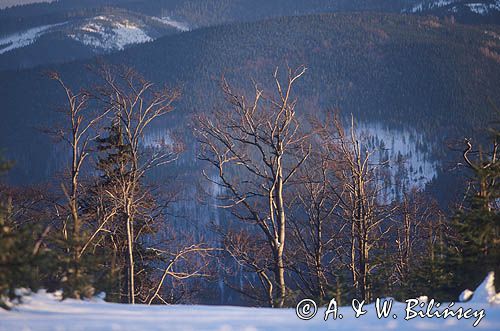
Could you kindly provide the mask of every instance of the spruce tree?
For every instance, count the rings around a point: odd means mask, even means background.
[[[455,256],[457,267],[457,278],[459,286],[473,288],[479,284],[490,271],[495,271],[496,275],[500,275],[500,226],[500,164],[498,160],[498,149],[500,142],[500,133],[497,128],[492,130],[490,150],[486,152],[481,148],[474,150],[472,143],[467,139],[466,148],[463,154],[466,163],[472,174],[471,189],[467,195],[465,205],[459,209],[454,218],[453,223],[459,235],[461,241],[459,254]],[[500,277],[496,277],[497,289],[500,282]]]
[[[3,299],[11,299],[17,296],[16,289],[25,288],[34,290],[39,287],[41,269],[44,269],[46,251],[37,244],[38,231],[36,225],[24,226],[17,225],[12,218],[12,197],[0,193],[0,307],[9,308]],[[0,156],[0,175],[5,174],[10,168],[12,164],[6,161]]]
[[[127,165],[130,161],[130,150],[123,140],[123,133],[119,121],[115,115],[109,127],[105,128],[107,134],[103,135],[96,140],[99,156],[96,168],[99,173],[99,177],[96,183],[94,190],[95,195],[103,206],[100,207],[104,210],[111,210],[115,209],[113,200],[107,192],[113,193],[117,185],[119,185],[119,179],[127,175]],[[126,255],[126,234],[120,224],[125,224],[124,215],[117,213],[113,218],[108,227],[111,231],[102,235],[105,237],[100,248],[100,254],[107,257],[103,261],[103,265],[106,271],[102,278],[101,283],[102,290],[106,292],[108,301],[127,303],[127,298],[126,293],[128,293],[127,275],[128,273]]]
[[[126,143],[120,121],[115,116],[109,127],[105,128],[107,134],[104,134],[96,140],[99,156],[96,169],[99,173],[99,177],[94,188],[94,194],[100,197],[100,203],[106,205],[100,207],[109,211],[113,210],[114,215],[106,228],[110,231],[103,234],[104,238],[99,248],[102,259],[103,266],[106,271],[102,276],[99,289],[107,293],[107,300],[110,301],[127,303],[129,290],[128,277],[129,269],[127,261],[127,235],[125,230],[126,216],[123,212],[121,202],[118,196],[123,183],[127,181],[129,176],[134,175],[131,171],[132,153],[130,145]],[[136,194],[140,196],[144,195],[145,199],[138,207],[138,212],[133,225],[134,233],[147,234],[155,230],[149,226],[147,217],[141,213],[154,206],[153,202],[139,184]],[[141,240],[137,240],[134,244],[134,255],[137,269],[143,272],[136,276],[138,283],[143,284],[148,283],[148,263],[152,253],[145,248]]]

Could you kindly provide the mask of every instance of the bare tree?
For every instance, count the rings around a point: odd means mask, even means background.
[[[425,197],[423,193],[413,189],[412,191],[404,193],[402,201],[399,204],[398,211],[394,221],[395,243],[394,274],[393,274],[394,282],[399,286],[407,286],[412,274],[423,260],[427,254],[431,254],[431,259],[437,239],[436,237],[441,233],[440,226],[441,228],[440,220],[443,216],[436,203]]]
[[[497,200],[492,198],[498,188],[499,173],[498,168],[499,161],[498,159],[500,134],[498,132],[494,132],[494,137],[492,141],[491,151],[485,152],[480,146],[478,150],[473,150],[473,145],[471,139],[465,139],[465,144],[466,146],[463,152],[463,158],[467,167],[476,175],[478,184],[477,193],[477,197],[485,209],[490,211],[495,209],[499,209],[499,204]]]
[[[119,144],[121,149],[121,158],[116,165],[108,165],[108,184],[105,189],[105,193],[115,206],[111,209],[124,221],[127,245],[128,275],[128,302],[134,304],[136,295],[135,284],[134,244],[142,230],[136,231],[136,217],[151,219],[151,215],[145,215],[151,208],[151,194],[144,184],[144,177],[152,169],[171,162],[175,160],[182,149],[182,145],[175,141],[169,144],[163,141],[155,142],[154,146],[148,146],[145,140],[145,135],[148,127],[157,119],[174,110],[173,104],[180,96],[180,91],[163,88],[157,89],[155,84],[147,80],[130,68],[120,68],[108,66],[102,66],[98,72],[103,81],[103,85],[96,88],[94,95],[113,117],[112,126],[117,137],[115,143]]]
[[[274,262],[269,248],[265,240],[262,240],[251,233],[251,229],[243,229],[237,230],[233,229],[225,230],[217,229],[222,238],[222,250],[231,257],[232,261],[236,262],[235,266],[224,259],[224,255],[220,256],[225,274],[223,280],[226,286],[246,297],[260,304],[266,304],[273,308],[275,301],[275,289],[272,273]],[[238,283],[234,284],[226,278],[237,277]],[[247,277],[246,272],[257,277],[257,284],[255,284],[255,277]],[[261,294],[256,289],[260,284]]]
[[[208,180],[222,187],[224,194],[218,197],[224,201],[222,207],[230,210],[233,216],[244,222],[255,226],[261,230],[273,256],[273,272],[278,294],[273,303],[274,307],[284,307],[286,293],[284,254],[287,225],[285,191],[291,180],[310,154],[311,148],[306,135],[301,133],[299,120],[295,108],[298,101],[292,97],[293,86],[305,73],[306,67],[300,67],[295,70],[288,69],[287,82],[283,86],[278,77],[278,69],[273,75],[277,93],[275,97],[266,93],[255,83],[255,96],[249,102],[245,96],[239,96],[224,79],[223,88],[229,108],[219,109],[210,116],[201,115],[197,119],[195,132],[201,145],[200,159],[209,162],[217,172],[218,180],[213,180],[209,175],[205,174]]]
[[[366,149],[356,131],[353,118],[351,118],[350,130],[346,133],[339,115],[332,118],[333,125],[325,125],[322,135],[324,146],[329,150],[330,158],[335,164],[335,176],[343,188],[335,194],[340,198],[339,206],[342,211],[343,218],[350,228],[349,242],[350,248],[349,268],[352,275],[352,282],[362,300],[371,301],[370,282],[370,275],[376,266],[370,252],[383,240],[390,227],[386,223],[395,208],[381,205],[381,186],[378,180],[377,173],[380,163],[372,160],[375,151]]]
[[[203,259],[200,264],[199,258],[204,258],[217,249],[211,248],[204,244],[194,244],[174,251],[170,250],[169,251],[157,249],[152,249],[161,260],[166,260],[166,265],[162,270],[161,276],[157,284],[154,289],[154,292],[147,301],[148,305],[152,304],[155,299],[157,299],[163,303],[168,304],[166,300],[161,295],[161,291],[162,287],[166,281],[167,277],[171,277],[175,280],[181,281],[197,277],[209,277],[210,275],[204,272],[208,264],[208,262]]]
[[[342,195],[342,187],[338,187],[338,184],[334,177],[334,166],[322,144],[318,142],[314,146],[314,152],[299,172],[295,193],[296,199],[293,209],[294,213],[291,217],[291,231],[293,246],[293,250],[288,257],[290,268],[298,275],[302,285],[298,286],[305,295],[317,297],[322,301],[327,299],[327,291],[330,286],[335,274],[340,268],[339,258],[341,253],[341,234],[345,226],[338,214],[340,199],[336,194]]]
[[[69,171],[69,183],[61,183],[62,189],[67,200],[67,207],[69,211],[71,222],[69,227],[65,222],[64,230],[70,229],[69,237],[65,231],[64,237],[69,243],[69,247],[72,260],[69,275],[67,275],[71,293],[64,293],[69,296],[79,298],[83,295],[90,295],[93,293],[80,293],[85,290],[78,285],[79,280],[81,277],[80,259],[82,254],[83,244],[81,205],[81,186],[80,179],[83,165],[89,154],[89,145],[93,139],[95,139],[93,130],[97,124],[105,117],[108,111],[106,111],[96,114],[91,112],[88,108],[90,97],[89,93],[83,90],[75,94],[65,83],[57,72],[50,73],[50,78],[58,82],[64,91],[67,100],[67,104],[62,111],[67,122],[62,128],[52,132],[55,137],[63,141],[70,147],[71,153],[71,161]],[[80,285],[88,288],[84,283]],[[64,223],[67,217],[64,217]]]

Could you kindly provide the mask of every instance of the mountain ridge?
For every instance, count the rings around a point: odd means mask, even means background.
[[[446,160],[449,156],[445,146],[446,139],[472,133],[474,129],[486,125],[491,111],[490,100],[500,105],[500,62],[493,56],[500,53],[500,39],[495,38],[500,32],[497,26],[485,27],[464,25],[440,19],[410,15],[358,13],[338,13],[276,18],[252,23],[240,23],[204,28],[160,38],[153,42],[131,47],[126,50],[105,56],[103,61],[118,65],[130,65],[154,82],[183,87],[183,98],[167,121],[159,123],[157,130],[179,130],[189,149],[195,148],[187,128],[190,116],[196,112],[207,111],[220,104],[221,96],[219,84],[222,75],[243,90],[252,88],[251,79],[267,84],[276,67],[306,65],[309,69],[297,90],[304,113],[320,116],[328,109],[337,108],[345,114],[352,114],[361,121],[397,128],[411,128],[424,136],[423,141],[436,141],[440,148],[426,147],[433,159]],[[13,172],[13,177],[37,179],[36,172],[52,173],[57,166],[57,161],[46,162],[48,157],[56,157],[57,151],[51,151],[47,138],[33,131],[33,127],[44,127],[58,121],[52,111],[63,101],[58,89],[40,74],[50,69],[57,69],[73,88],[94,84],[93,77],[84,69],[95,60],[80,61],[26,70],[3,71],[0,83],[0,94],[8,96],[3,104],[6,110],[5,119],[0,125],[0,134],[10,158],[19,160],[19,166]],[[190,152],[180,161],[185,168],[197,167]],[[29,160],[15,151],[23,151],[30,156]]]

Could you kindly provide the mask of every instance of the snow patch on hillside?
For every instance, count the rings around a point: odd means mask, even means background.
[[[41,2],[50,3],[58,0],[1,0],[0,3],[0,9],[11,8],[9,7],[24,5],[34,3],[43,3]]]
[[[173,19],[168,16],[162,17],[140,16],[129,14],[118,13],[112,14],[100,15],[82,20],[76,19],[62,23],[37,27],[24,31],[17,32],[4,37],[0,37],[0,55],[17,48],[21,48],[29,45],[35,43],[40,36],[50,33],[59,32],[69,38],[77,41],[98,51],[110,52],[108,51],[122,50],[129,45],[149,42],[165,34],[166,31],[171,31],[175,29],[179,31],[190,31],[189,24]],[[164,26],[161,26],[156,23],[151,25],[152,21],[158,22]],[[61,25],[65,26],[58,29]]]
[[[295,309],[278,309],[217,306],[189,306],[185,305],[161,306],[131,305],[106,303],[100,297],[89,301],[66,300],[61,301],[61,292],[53,294],[42,291],[23,298],[23,303],[8,311],[0,309],[0,331],[22,330],[27,331],[106,331],[111,330],[128,331],[137,330],[160,331],[220,330],[233,331],[272,331],[305,330],[315,331],[324,330],[408,330],[500,330],[500,306],[491,299],[493,293],[497,296],[493,284],[493,274],[490,274],[483,283],[475,292],[472,300],[466,303],[455,303],[453,310],[463,307],[464,309],[485,310],[485,315],[476,329],[473,327],[474,319],[438,318],[419,317],[405,321],[405,303],[394,302],[390,316],[386,318],[377,319],[374,304],[365,305],[366,314],[358,318],[354,318],[354,313],[352,307],[339,307],[339,313],[343,315],[342,319],[333,320],[331,316],[326,322],[323,318],[327,307],[319,307],[316,316],[307,321],[300,320],[296,315]],[[442,303],[440,308],[433,307],[433,311],[441,311],[450,304]],[[393,314],[397,314],[397,318],[393,318]]]
[[[437,175],[437,170],[440,164],[431,157],[432,147],[422,134],[413,129],[397,129],[389,128],[380,123],[360,123],[357,128],[358,133],[364,139],[367,150],[376,151],[373,157],[374,163],[383,164],[382,168],[389,177],[391,183],[399,182],[400,186],[404,186],[407,189],[415,188],[421,189]],[[398,198],[398,192],[383,192],[392,198]],[[389,185],[390,188],[395,185]]]
[[[488,7],[486,4],[476,3],[474,4],[466,4],[467,8],[468,6],[472,12],[483,15],[487,13],[488,11]]]
[[[3,54],[12,50],[23,47],[27,46],[33,43],[40,37],[44,34],[48,32],[52,29],[59,26],[66,24],[67,22],[61,23],[36,27],[22,32],[15,33],[0,39],[0,54]]]
[[[434,9],[444,7],[454,3],[454,0],[436,0],[438,1],[428,2],[422,2],[414,6],[408,10],[408,12],[415,13],[424,12],[422,11],[427,10]]]
[[[497,0],[496,3],[484,4],[486,3],[478,3],[466,4],[467,7],[473,12],[480,15],[485,15],[489,13],[491,11],[500,11],[500,1]]]
[[[164,24],[175,28],[178,30],[183,32],[190,31],[190,26],[186,23],[175,20],[167,16],[163,17],[152,17],[152,19],[159,22]]]
[[[460,11],[460,9],[467,9],[474,13],[481,15],[486,15],[492,11],[500,11],[500,0],[496,0],[495,2],[487,1],[477,2],[465,3],[455,0],[437,0],[435,1],[424,1],[417,4],[408,9],[402,11],[404,12],[419,13],[432,10],[441,8],[452,5],[448,10],[455,13]]]
[[[144,31],[143,27],[138,24],[125,19],[118,19],[106,16],[97,16],[90,20],[80,28],[80,31],[70,34],[70,37],[88,46],[108,51],[115,50],[123,50],[127,45],[144,43],[154,40]]]

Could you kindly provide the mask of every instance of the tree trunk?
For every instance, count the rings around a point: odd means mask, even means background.
[[[135,273],[134,269],[133,246],[133,221],[131,217],[127,214],[127,235],[128,249],[129,271],[129,279],[128,283],[129,291],[129,303],[135,304]]]
[[[286,290],[285,275],[283,254],[284,250],[285,240],[285,226],[286,222],[285,215],[283,193],[283,180],[281,158],[278,161],[278,176],[276,194],[277,192],[277,208],[279,223],[279,238],[277,250],[277,258],[276,265],[277,271],[276,273],[278,285],[278,307],[281,308],[284,306],[286,294]]]

